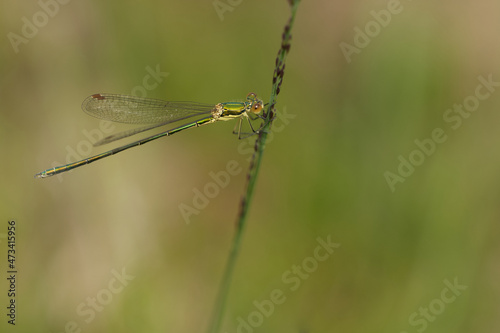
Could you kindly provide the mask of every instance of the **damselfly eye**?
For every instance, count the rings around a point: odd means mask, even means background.
[[[247,95],[247,100],[252,100],[252,101],[258,96],[254,93],[252,92]]]
[[[261,102],[259,102],[255,103],[252,107],[252,111],[255,113],[260,113],[262,110],[263,106]]]

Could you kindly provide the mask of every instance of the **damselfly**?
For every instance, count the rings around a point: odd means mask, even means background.
[[[239,118],[239,122],[233,131],[240,139],[243,118],[247,119],[253,133],[256,133],[250,121],[257,119],[264,106],[262,100],[257,97],[255,93],[249,93],[245,102],[225,102],[214,105],[189,102],[171,102],[155,99],[114,94],[94,94],[85,99],[81,108],[88,114],[97,118],[115,122],[131,124],[149,124],[145,126],[111,135],[95,143],[94,146],[98,146],[183,120],[193,119],[185,124],[108,151],[82,160],[64,165],[51,168],[36,174],[34,178],[43,178],[62,173],[93,162],[154,140],[180,132],[186,129],[200,126],[218,121]]]

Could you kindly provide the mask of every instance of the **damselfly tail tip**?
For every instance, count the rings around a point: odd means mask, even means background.
[[[47,171],[43,171],[41,172],[40,172],[34,175],[34,178],[37,179],[45,178],[49,176],[46,172]]]

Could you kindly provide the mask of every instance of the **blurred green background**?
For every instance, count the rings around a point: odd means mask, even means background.
[[[267,146],[227,305],[222,332],[498,332],[500,328],[499,247],[500,152],[499,120],[500,90],[480,88],[490,94],[463,117],[456,130],[443,117],[456,103],[473,102],[480,76],[500,82],[500,2],[492,0],[461,1],[391,1],[302,1],[299,8],[277,110],[290,118],[277,118],[272,139]],[[18,307],[16,327],[6,324],[7,280],[0,279],[1,332],[203,332],[208,325],[232,238],[254,138],[238,141],[231,133],[234,123],[218,123],[159,140],[56,177],[39,180],[33,174],[65,161],[69,151],[97,154],[109,147],[90,148],[88,134],[100,136],[100,121],[84,114],[79,107],[86,96],[99,92],[130,94],[144,91],[150,97],[211,103],[243,99],[250,90],[268,100],[275,60],[289,12],[287,1],[232,1],[231,10],[219,16],[212,1],[70,2],[56,8],[53,2],[3,2],[0,6],[2,43],[0,57],[0,127],[1,167],[0,218],[1,276],[5,276],[7,220],[17,220]],[[187,224],[179,207],[193,206],[195,192],[214,182],[210,174],[225,171],[230,160],[240,170]],[[372,28],[368,44],[350,55],[348,62],[339,45],[355,45],[356,31]],[[439,127],[447,136],[428,156],[417,152],[416,140],[426,142]],[[408,161],[411,155],[418,165],[400,182],[389,185],[385,173],[397,174],[401,159]],[[313,260],[319,237],[341,245],[323,261]],[[24,29],[30,37],[15,45],[12,33],[22,36],[26,21],[33,22],[34,16],[40,26],[37,31]],[[274,289],[283,292],[284,301],[271,309],[268,302]],[[374,22],[388,7],[397,11],[384,26]],[[287,282],[292,275],[301,286]],[[158,68],[162,75],[147,77]],[[116,125],[115,132],[129,127]]]

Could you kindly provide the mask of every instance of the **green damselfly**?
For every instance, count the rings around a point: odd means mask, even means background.
[[[44,178],[59,174],[93,162],[154,140],[180,132],[186,129],[200,126],[218,121],[239,118],[239,122],[233,131],[241,139],[241,131],[243,118],[247,119],[253,133],[258,133],[254,129],[250,120],[255,120],[263,117],[259,115],[264,106],[263,101],[257,97],[255,93],[249,93],[245,102],[225,102],[214,105],[189,102],[172,102],[156,99],[115,94],[94,94],[85,99],[81,108],[88,114],[99,119],[128,124],[149,124],[145,126],[111,135],[95,143],[94,146],[102,145],[156,128],[184,120],[189,122],[179,126],[154,135],[150,136],[79,161],[48,169],[36,174],[34,178]]]

